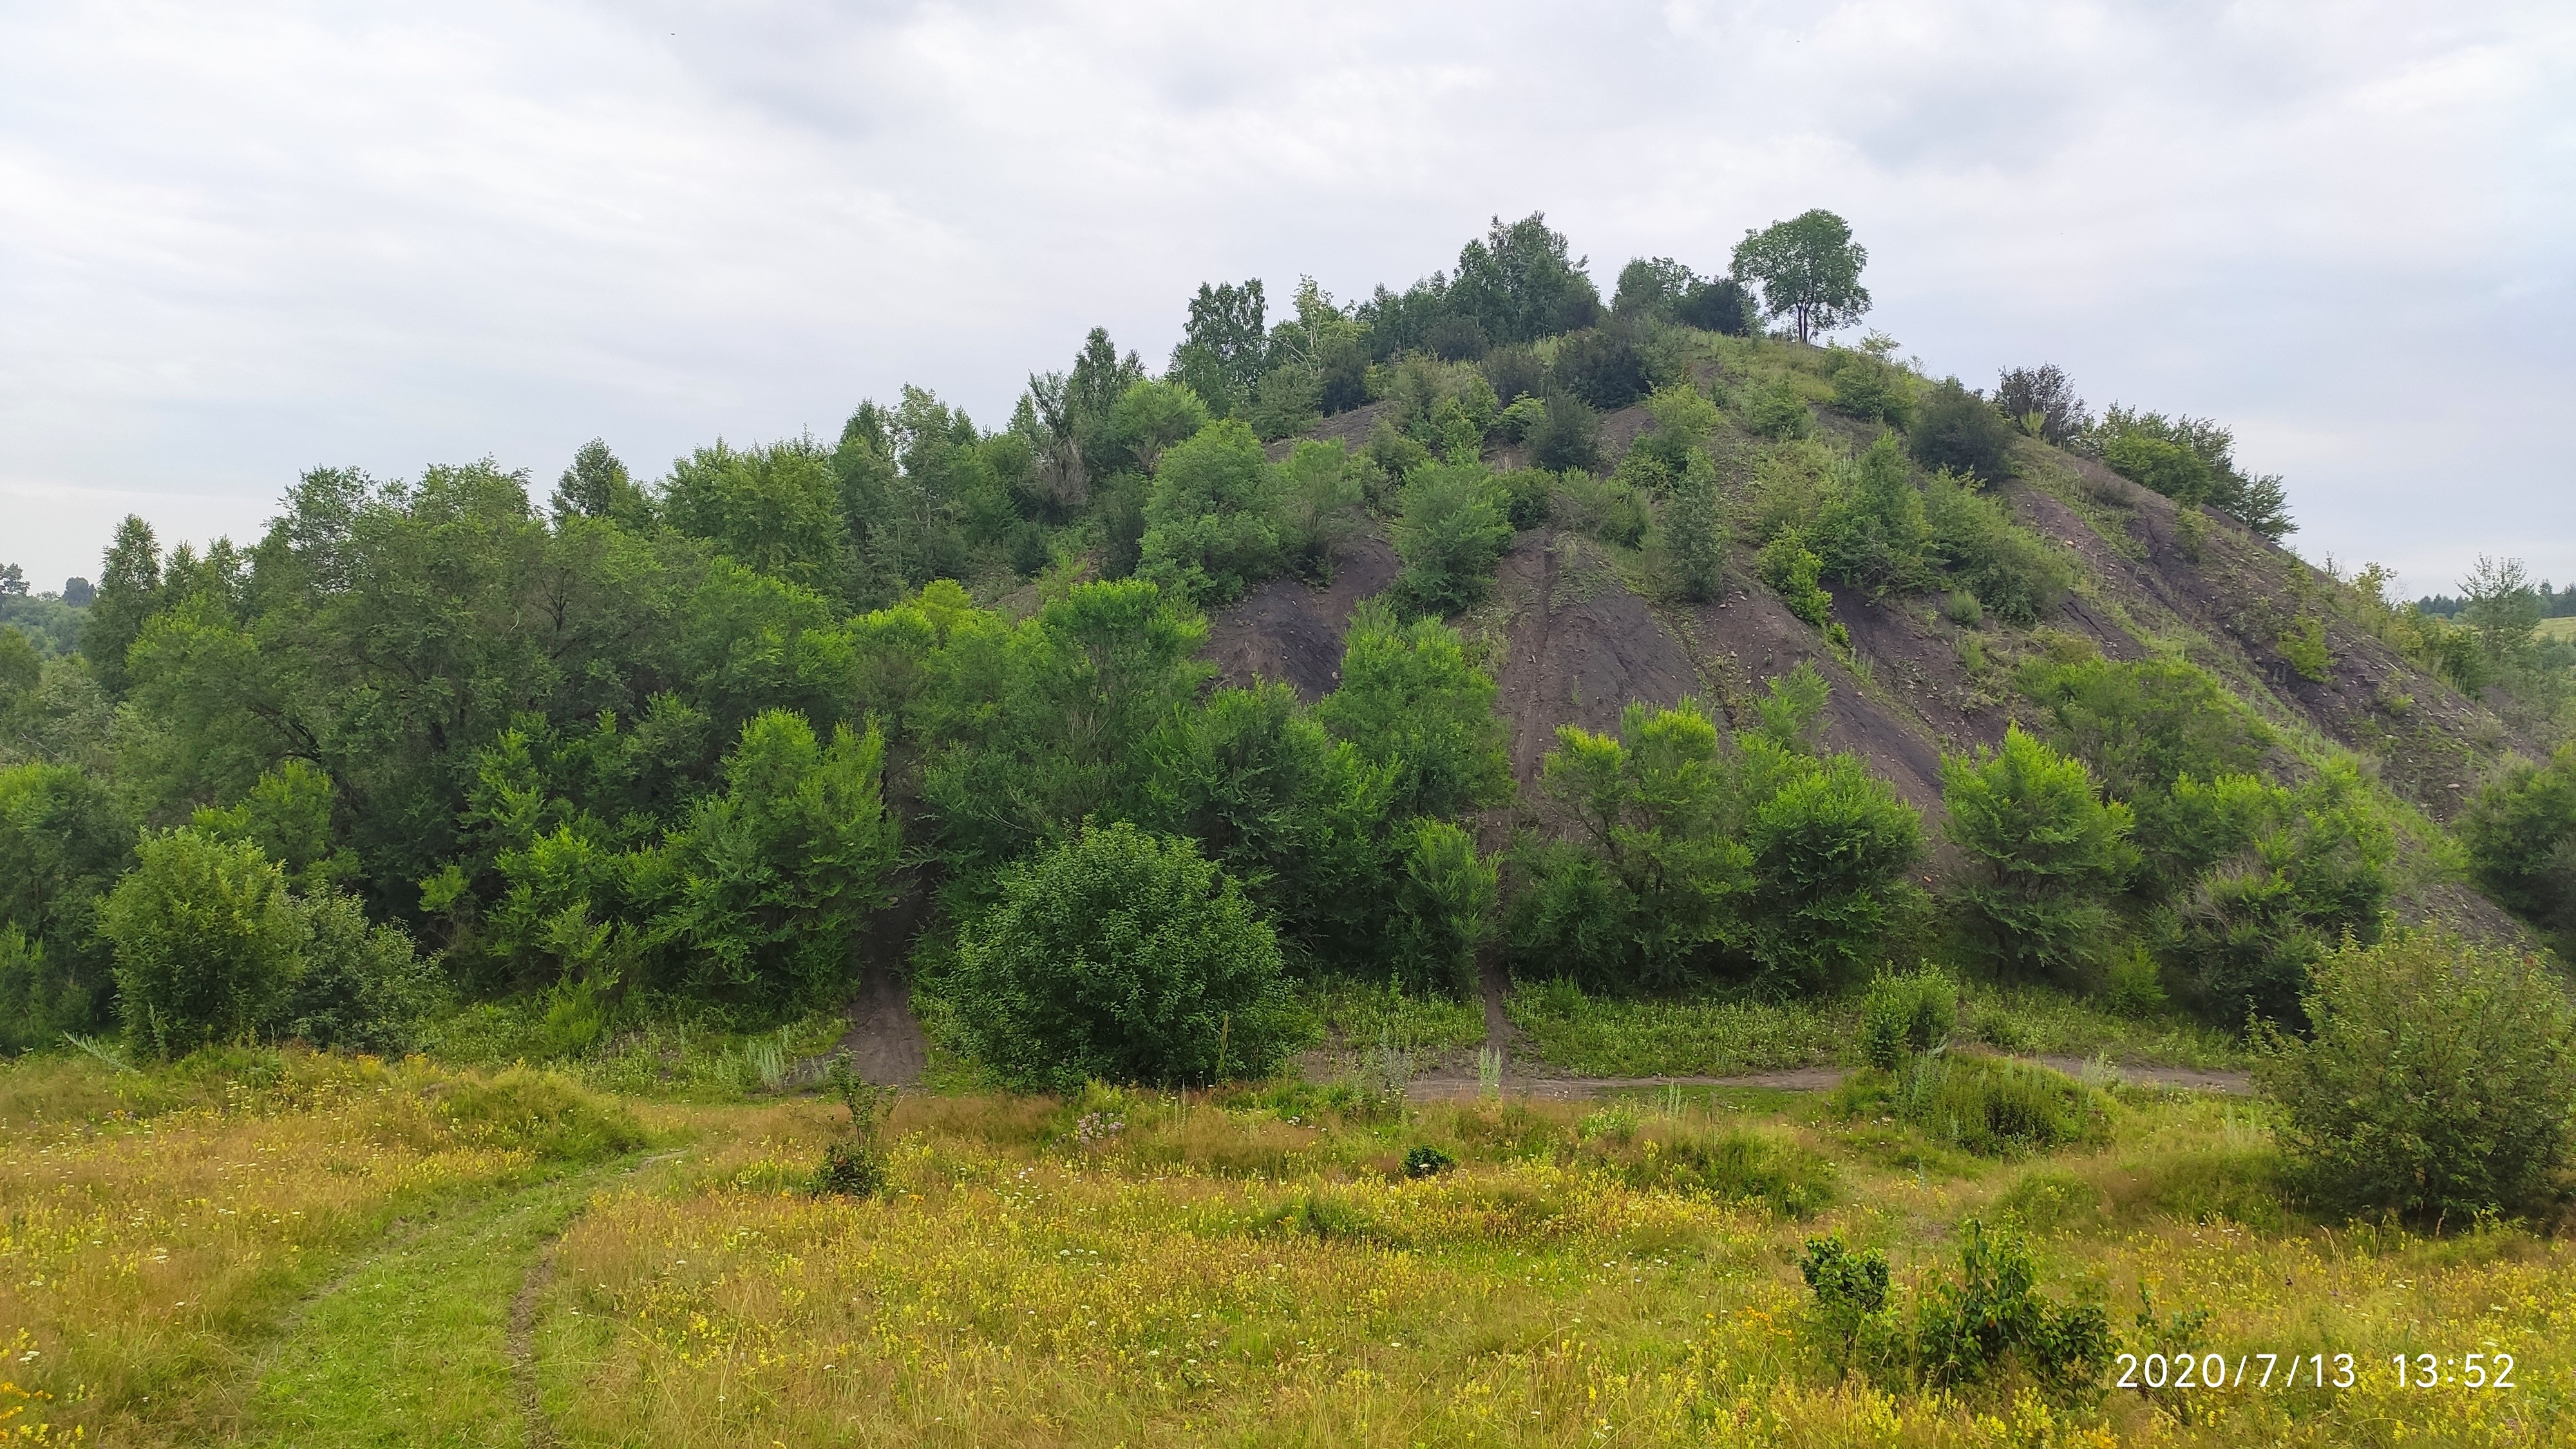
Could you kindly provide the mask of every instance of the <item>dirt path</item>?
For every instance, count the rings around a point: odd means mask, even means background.
[[[878,960],[869,964],[859,992],[848,1007],[849,1027],[833,1051],[850,1059],[852,1068],[863,1080],[876,1085],[908,1086],[918,1084],[927,1065],[927,1041],[912,1010],[908,987],[890,967]]]
[[[249,1427],[235,1442],[250,1445],[411,1444],[522,1446],[551,1443],[551,1435],[530,1437],[543,1416],[529,1417],[521,1372],[523,1312],[531,1329],[536,1299],[528,1290],[529,1262],[545,1254],[614,1166],[602,1166],[521,1185],[423,1226],[343,1275],[305,1307],[252,1390]]]

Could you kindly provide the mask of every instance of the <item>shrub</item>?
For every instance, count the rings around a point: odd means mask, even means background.
[[[2305,1004],[2312,1034],[2305,1042],[2272,1036],[2255,1072],[2258,1086],[2286,1112],[2280,1138],[2294,1175],[2317,1200],[2353,1212],[2387,1212],[2424,1222],[2461,1221],[2481,1212],[2537,1209],[2552,1195],[2576,1122],[2576,1027],[2564,989],[2538,961],[2507,949],[2472,944],[2437,929],[2419,929],[2368,947],[2349,942],[2320,961]]]
[[[1421,1179],[1436,1176],[1454,1167],[1457,1163],[1453,1156],[1435,1145],[1419,1144],[1409,1149],[1403,1160],[1403,1172],[1408,1178]]]
[[[2020,1359],[2043,1384],[2062,1396],[2093,1386],[2111,1365],[2113,1342],[2107,1313],[2099,1303],[2054,1304],[2037,1293],[2037,1271],[2023,1239],[2009,1228],[1989,1229],[1973,1217],[1960,1224],[1961,1276],[1957,1283],[1940,1282],[1919,1304],[1913,1336],[1915,1360],[1925,1378],[1938,1386],[1983,1380],[2011,1360]]]
[[[2516,758],[2483,784],[2458,826],[2476,882],[2498,901],[2535,923],[2576,930],[2576,743],[2562,746],[2545,768]]]
[[[1766,544],[1757,557],[1757,573],[1797,617],[1821,628],[1829,617],[1832,599],[1818,584],[1824,562],[1794,529],[1782,533]]]
[[[1550,513],[1550,497],[1557,484],[1556,476],[1537,468],[1515,468],[1493,476],[1492,484],[1494,495],[1513,529],[1527,529],[1545,521]]]
[[[1909,439],[1912,455],[1928,469],[1948,469],[1994,483],[2014,473],[2012,458],[2014,428],[1997,408],[1951,379],[1935,387],[1920,412]]]
[[[1746,429],[1760,437],[1776,440],[1807,438],[1814,430],[1814,417],[1806,399],[1784,378],[1750,384],[1741,395],[1740,404]]]
[[[1392,528],[1395,545],[1405,564],[1399,585],[1408,601],[1425,613],[1444,615],[1467,609],[1484,596],[1500,556],[1510,543],[1512,527],[1496,500],[1489,473],[1477,462],[1423,465],[1408,478],[1400,496],[1401,511]]]
[[[2323,683],[2331,679],[2334,660],[2322,620],[2313,614],[2298,619],[2279,633],[2276,641],[2283,658],[2301,676],[2313,682]]]
[[[1077,837],[1003,873],[1000,901],[962,934],[950,988],[961,1023],[978,1057],[1005,1082],[1026,1089],[1072,1089],[1087,1079],[1202,1084],[1225,1074],[1266,1075],[1292,1046],[1295,1026],[1280,975],[1281,959],[1273,929],[1255,915],[1237,885],[1186,840],[1152,835],[1122,822],[1104,827],[1086,825]]]
[[[0,930],[16,930],[20,945],[0,960],[0,1052],[56,1043],[63,1032],[94,1032],[106,1023],[113,962],[96,928],[99,902],[125,868],[134,847],[135,829],[106,782],[72,766],[33,762],[0,769]]]
[[[2107,901],[2123,886],[2138,857],[2126,841],[2134,823],[2127,805],[2103,801],[2083,762],[2065,757],[2012,724],[2000,751],[1975,757],[1944,756],[1943,779],[1947,835],[1975,864],[1960,901],[1966,931],[1978,951],[2001,968],[2064,977],[2090,956],[2108,923]]]
[[[1616,477],[1598,477],[1582,469],[1570,469],[1561,475],[1564,523],[1576,531],[1617,547],[1637,547],[1651,525],[1652,516],[1645,498],[1630,483]]]
[[[395,1056],[411,1048],[419,1026],[446,997],[445,981],[435,964],[419,955],[411,936],[396,924],[370,924],[356,898],[334,890],[296,901],[304,925],[300,970],[286,993],[276,1019],[278,1034],[320,1045]]]
[[[1893,1071],[1909,1056],[1935,1051],[1946,1045],[1956,1024],[1957,988],[1947,975],[1928,965],[1914,973],[1882,975],[1874,981],[1862,1004],[1861,1043],[1864,1059],[1881,1071]]]
[[[1557,385],[1596,408],[1613,411],[1638,401],[1650,392],[1653,384],[1644,358],[1626,329],[1613,327],[1583,332],[1566,338],[1558,348],[1552,374]]]
[[[1498,401],[1508,405],[1524,397],[1539,398],[1547,392],[1545,366],[1531,349],[1524,345],[1494,349],[1483,358],[1481,370]]]
[[[1453,314],[1434,320],[1424,333],[1424,345],[1435,355],[1446,361],[1477,361],[1487,356],[1492,344],[1483,325],[1473,317]]]
[[[1315,582],[1329,580],[1335,548],[1353,525],[1353,516],[1362,500],[1362,482],[1343,442],[1299,441],[1279,467],[1279,532],[1283,561],[1293,571]]]
[[[2074,584],[2074,570],[2067,561],[2028,530],[2015,523],[2000,503],[1971,489],[1946,472],[1931,479],[1922,493],[1931,560],[1955,582],[1965,586],[1983,605],[2008,621],[2028,625],[2055,611]]]
[[[138,848],[137,865],[108,896],[100,915],[100,931],[114,944],[120,1008],[130,1044],[164,1056],[180,1056],[200,1046],[248,1037],[262,1027],[298,970],[305,926],[278,868],[248,842],[220,842],[190,829],[147,837]]]
[[[2119,474],[2188,505],[2204,501],[2210,495],[2212,479],[2208,466],[2190,447],[2140,432],[2126,432],[2116,437],[2102,449],[2102,461]]]
[[[1807,987],[1822,985],[1885,958],[1892,933],[1915,896],[1907,874],[1922,850],[1920,818],[1884,781],[1870,775],[1854,756],[1836,755],[1800,772],[1754,809],[1744,837],[1752,859],[1752,887],[1745,907],[1749,950],[1770,976]]]
[[[1834,375],[1835,391],[1831,406],[1837,411],[1863,421],[1882,422],[1903,429],[1913,420],[1914,406],[1910,381],[1899,368],[1864,353],[1841,354]]]
[[[881,1193],[890,1181],[890,1164],[882,1142],[882,1125],[893,1104],[893,1089],[870,1086],[852,1074],[845,1059],[833,1062],[826,1081],[850,1114],[849,1135],[828,1143],[815,1175],[815,1193],[868,1199]]]
[[[1597,465],[1599,457],[1598,420],[1594,410],[1581,399],[1566,392],[1552,391],[1543,399],[1544,415],[1528,435],[1533,461],[1541,468],[1557,471],[1573,468],[1589,469]]]
[[[439,1100],[436,1111],[448,1129],[463,1140],[485,1148],[526,1151],[543,1161],[575,1163],[594,1161],[638,1148],[649,1140],[643,1128],[626,1108],[591,1093],[563,1074],[514,1067],[487,1078],[461,1081]]]
[[[1674,320],[1689,326],[1734,336],[1749,335],[1753,326],[1757,306],[1741,285],[1731,279],[1714,279],[1694,283],[1684,293],[1673,309]]]
[[[1700,602],[1716,598],[1722,585],[1726,530],[1713,472],[1702,455],[1696,455],[1692,466],[1675,480],[1664,509],[1663,527],[1666,550],[1672,566],[1674,586],[1683,597]]]
[[[1386,810],[1391,819],[1419,816],[1449,818],[1507,801],[1513,789],[1503,721],[1494,709],[1497,685],[1468,655],[1457,632],[1433,619],[1401,624],[1383,605],[1371,600],[1355,611],[1346,635],[1340,686],[1317,705],[1316,716],[1336,739],[1351,742],[1370,763],[1393,774]]]

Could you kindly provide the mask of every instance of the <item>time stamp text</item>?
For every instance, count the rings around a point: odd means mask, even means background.
[[[2135,1389],[2289,1389],[2299,1387],[2348,1389],[2357,1386],[2364,1371],[2352,1354],[2210,1354],[2117,1354],[2117,1387]],[[2399,1388],[2455,1387],[2482,1390],[2515,1388],[2516,1359],[2509,1353],[2493,1352],[2446,1356],[2431,1353],[2393,1355],[2371,1373],[2393,1374]]]

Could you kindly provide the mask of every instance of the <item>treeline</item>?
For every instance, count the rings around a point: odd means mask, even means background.
[[[2026,432],[2069,437],[2083,408],[2061,389],[2016,415],[2013,375],[1992,398],[1894,364],[1889,345],[1778,354],[1739,336],[1765,317],[1839,327],[1867,309],[1848,229],[1819,212],[1748,237],[1723,279],[1656,258],[1630,264],[1609,307],[1538,216],[1469,244],[1455,271],[1346,309],[1305,285],[1293,320],[1269,323],[1258,283],[1202,288],[1162,376],[1096,330],[1066,370],[1034,375],[1008,426],[991,433],[923,389],[857,408],[836,439],[699,448],[649,485],[593,442],[539,504],[527,477],[478,463],[393,483],[334,468],[306,474],[256,544],[164,549],[140,518],[119,528],[72,653],[0,636],[0,1043],[14,1050],[115,1027],[151,1052],[261,1034],[388,1050],[456,995],[538,998],[552,1049],[578,1051],[624,1019],[682,1004],[760,1019],[830,1000],[928,911],[914,963],[955,1040],[1021,1083],[1263,1071],[1294,1043],[1282,982],[1325,975],[1464,991],[1483,960],[1623,991],[1712,983],[1823,991],[1924,954],[2161,1009],[2169,994],[2221,1021],[2298,1020],[2305,967],[2345,933],[2377,932],[2392,838],[2356,777],[2290,766],[2261,722],[2188,664],[2115,664],[2058,639],[2020,671],[2033,731],[1946,769],[1950,839],[1973,869],[1946,897],[1925,889],[1923,820],[1857,760],[1822,748],[1823,679],[1792,673],[1737,721],[1696,703],[1631,711],[1613,736],[1562,730],[1534,793],[1514,789],[1488,670],[1448,619],[1481,599],[1514,532],[1545,520],[1630,553],[1676,599],[1714,597],[1732,551],[1840,650],[1822,586],[1940,597],[1954,621],[2036,624],[2074,583],[2070,566],[1994,500]],[[1336,689],[1310,706],[1283,686],[1210,689],[1202,613],[1281,573],[1327,577],[1341,538],[1375,516],[1404,560],[1397,587],[1353,620]],[[1281,439],[1356,405],[1379,408],[1363,445]],[[1641,402],[1652,429],[1607,457],[1598,414]],[[1852,418],[1862,445],[1817,426],[1813,403]]]

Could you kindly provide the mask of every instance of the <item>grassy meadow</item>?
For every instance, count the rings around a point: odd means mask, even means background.
[[[1409,1104],[1387,1093],[1286,1081],[1188,1096],[1094,1088],[1073,1098],[907,1093],[880,1130],[891,1181],[874,1199],[820,1196],[810,1186],[825,1145],[849,1130],[840,1104],[787,1090],[609,1095],[561,1075],[288,1052],[221,1052],[141,1073],[77,1055],[0,1066],[0,1434],[13,1444],[1091,1444],[2536,1445],[2564,1442],[2576,1388],[2576,1251],[2527,1225],[2467,1224],[2439,1236],[2310,1222],[2282,1196],[2261,1103],[2056,1078],[2091,1124],[2056,1152],[1978,1156],[1865,1076],[1832,1093],[1665,1089],[1582,1103],[1495,1099]],[[1900,1305],[1952,1278],[1967,1218],[2024,1234],[2046,1299],[2102,1303],[2123,1351],[2326,1356],[2328,1387],[2057,1391],[2017,1367],[1944,1389],[1835,1367],[1841,1355],[1799,1276],[1801,1244],[1827,1232],[1887,1252]],[[2512,1389],[2398,1388],[2390,1354],[2513,1354]],[[2336,1389],[2333,1354],[2351,1354],[2355,1383]]]

